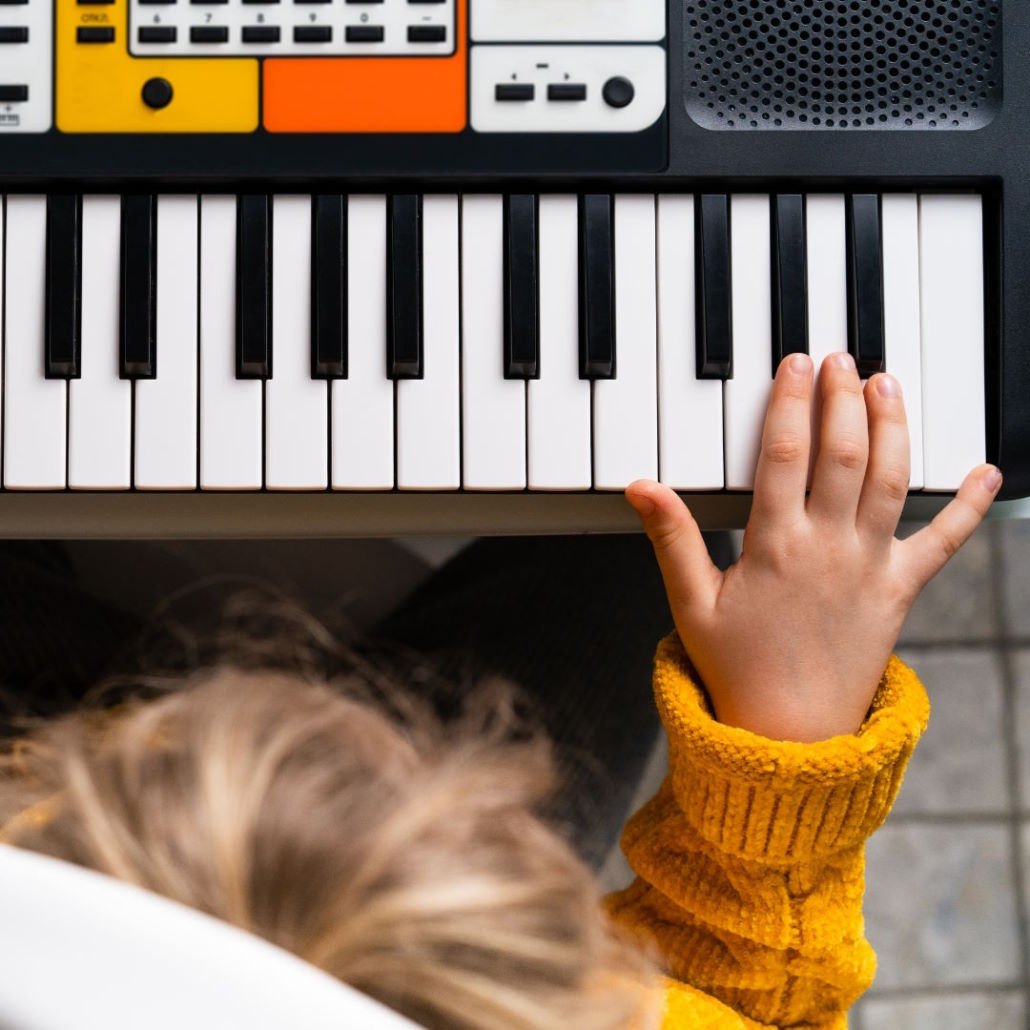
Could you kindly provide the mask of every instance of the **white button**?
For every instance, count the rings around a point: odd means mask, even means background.
[[[658,197],[658,353],[660,481],[678,490],[720,489],[724,486],[723,441],[723,383],[719,380],[699,380],[696,375],[696,295],[694,197],[689,195],[665,195]]]
[[[6,299],[4,445],[4,485],[10,489],[62,489],[66,482],[66,427],[67,389],[65,380],[46,380],[44,367],[45,295],[45,269],[47,206],[46,197],[34,195],[7,197],[6,254]]]
[[[311,378],[311,199],[307,196],[274,196],[273,201],[273,344],[273,377],[265,382],[266,486],[270,489],[297,490],[326,488],[328,479],[328,391],[326,382]]]
[[[397,480],[400,489],[458,489],[460,485],[460,405],[459,388],[460,346],[458,200],[457,196],[428,196],[423,199],[423,284],[424,376],[422,380],[401,380],[397,381]]]
[[[131,433],[132,381],[120,378],[120,245],[121,201],[119,196],[85,196],[82,201],[82,237],[81,378],[69,380],[69,486],[74,489],[129,489],[131,479]]]
[[[924,483],[927,490],[955,490],[969,471],[985,460],[984,343],[982,205],[980,196],[926,195],[920,196],[920,256],[924,442]]]
[[[134,483],[140,489],[195,489],[197,482],[197,375],[198,249],[196,196],[162,195],[157,200],[156,378],[135,380],[135,432]]]
[[[592,486],[591,423],[591,384],[579,377],[578,244],[578,198],[573,195],[546,195],[539,197],[539,378],[528,382],[528,477],[531,490],[585,490]]]
[[[523,489],[526,484],[526,389],[524,380],[505,380],[503,373],[503,198],[495,195],[468,195],[462,201],[463,332],[462,337],[463,478],[465,489]]]
[[[658,478],[656,243],[655,198],[651,195],[620,195],[615,198],[614,232],[615,262],[616,379],[596,380],[593,384],[594,446],[594,486],[602,490],[621,490],[637,478]]]
[[[920,299],[918,198],[910,194],[888,194],[883,196],[881,206],[883,246],[884,327],[885,333],[885,369],[899,381],[902,390],[909,430],[911,461],[910,488],[919,490],[923,485],[923,443]]]
[[[726,451],[726,486],[731,489],[752,489],[761,443],[762,431],[772,383],[771,247],[770,204],[768,195],[732,195],[731,200],[731,263],[733,339],[733,378],[724,383]]]
[[[200,358],[200,481],[202,489],[261,489],[263,454],[262,445],[263,389],[261,380],[241,380],[236,378],[236,198],[232,196],[203,196],[201,200]]]

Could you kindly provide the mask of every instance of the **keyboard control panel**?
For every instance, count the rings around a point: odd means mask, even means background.
[[[0,0],[0,135],[51,133],[68,135],[277,134],[387,135],[512,133],[542,135],[642,133],[659,125],[665,115],[667,87],[667,0],[115,0]],[[649,165],[659,167],[662,142],[652,131]],[[541,142],[539,154],[546,160],[549,146]]]

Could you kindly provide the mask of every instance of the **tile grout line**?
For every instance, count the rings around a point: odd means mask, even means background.
[[[905,640],[903,636],[899,639],[895,647],[895,651],[912,650],[926,651],[935,650],[960,650],[981,651],[1007,647],[1013,649],[1030,649],[1030,637],[1022,636],[1004,636],[999,635],[995,636],[976,638],[919,639]]]
[[[1019,814],[1024,802],[1020,788],[1018,737],[1016,723],[1016,677],[1013,660],[1013,650],[1017,643],[1010,637],[1006,595],[1007,572],[1001,542],[1001,530],[995,526],[989,537],[989,558],[991,577],[991,592],[998,629],[999,645],[996,652],[1000,665],[1002,684],[1002,737],[1005,748],[1006,770],[1010,797],[1009,830],[1017,932],[1020,950],[1020,979],[1025,1001],[1030,1000],[1030,929],[1025,901],[1026,893],[1026,872],[1022,858],[1021,821]]]
[[[968,983],[936,984],[930,983],[914,986],[900,986],[869,991],[862,997],[864,1001],[874,1002],[959,996],[964,995],[1001,995],[1021,992],[1023,983],[1019,980],[1005,982],[982,983],[978,982]]]
[[[1019,821],[1023,814],[1017,809],[994,812],[975,811],[935,812],[917,811],[890,813],[890,823],[892,827],[901,825],[916,826],[993,825],[1009,826],[1013,820]]]

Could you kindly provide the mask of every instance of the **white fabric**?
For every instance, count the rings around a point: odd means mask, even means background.
[[[0,1026],[14,1030],[200,1030],[280,1030],[285,1027],[379,1030],[413,1030],[416,1024],[272,944],[173,901],[75,865],[0,844]]]

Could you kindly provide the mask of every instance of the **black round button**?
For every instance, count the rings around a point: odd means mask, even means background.
[[[142,99],[151,109],[160,109],[166,107],[171,101],[173,97],[173,88],[169,81],[159,76],[148,80],[142,88]]]
[[[623,108],[631,103],[635,95],[635,89],[631,81],[618,75],[608,80],[603,87],[603,98],[608,105],[614,108]]]

